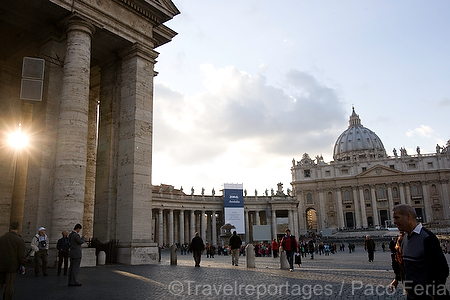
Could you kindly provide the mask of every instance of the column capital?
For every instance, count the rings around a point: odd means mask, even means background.
[[[95,27],[93,23],[93,22],[88,21],[83,18],[79,15],[75,13],[73,13],[67,17],[62,20],[58,22],[58,25],[66,29],[66,33],[70,31],[82,31],[90,35],[91,39],[95,32]]]
[[[133,57],[138,56],[154,64],[156,63],[156,58],[158,57],[159,53],[151,48],[146,46],[139,43],[134,43],[132,46],[120,51],[119,55],[121,56],[123,60],[125,60]]]

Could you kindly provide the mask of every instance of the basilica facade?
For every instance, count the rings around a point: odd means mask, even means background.
[[[408,154],[406,149],[393,150],[393,155],[388,155],[380,138],[372,131],[361,124],[361,120],[353,108],[348,127],[338,138],[334,146],[333,161],[327,164],[320,155],[313,159],[305,152],[301,160],[292,162],[292,183],[294,192],[299,204],[299,209],[304,215],[300,224],[301,232],[312,230],[321,230],[325,228],[352,229],[389,227],[392,223],[391,216],[393,207],[401,203],[411,204],[415,209],[420,222],[442,222],[450,219],[450,192],[449,188],[450,170],[450,142],[444,147],[436,146],[436,153],[421,153],[418,146],[415,154]],[[311,214],[315,215],[316,223],[306,222]]]

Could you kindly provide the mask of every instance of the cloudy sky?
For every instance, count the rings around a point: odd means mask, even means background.
[[[450,0],[427,1],[401,0],[397,1],[245,0],[172,0],[182,13],[165,24],[179,33],[173,41],[157,49],[160,53],[155,69],[160,73],[155,79],[154,96],[154,126],[153,185],[170,184],[189,193],[192,186],[199,195],[203,186],[208,196],[213,188],[218,192],[224,183],[242,183],[252,196],[256,188],[259,193],[283,183],[285,191],[290,185],[292,159],[300,160],[305,152],[311,156],[322,155],[327,163],[332,159],[333,146],[337,138],[347,127],[353,104],[364,126],[374,131],[381,139],[390,156],[393,148],[405,147],[411,155],[419,145],[423,154],[434,152],[437,143],[443,145],[449,140],[450,82]]]

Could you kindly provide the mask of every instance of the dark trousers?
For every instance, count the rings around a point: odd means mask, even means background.
[[[273,254],[273,258],[279,257],[278,256],[278,249],[276,250],[272,250]]]
[[[286,251],[286,257],[289,263],[290,267],[290,269],[293,269],[294,259],[294,251],[287,251],[286,249],[285,253]]]
[[[5,290],[3,294],[3,299],[6,300],[11,300],[13,295],[14,290],[13,288],[17,272],[11,273],[4,272],[0,272],[0,294],[3,290],[4,285],[5,286]]]
[[[195,263],[195,266],[200,266],[201,258],[202,251],[193,251],[193,255]]]
[[[42,262],[42,270],[43,274],[47,274],[47,250],[40,250],[35,252],[34,261],[34,267],[35,275],[39,275],[39,267]]]
[[[60,275],[61,273],[61,268],[64,261],[64,275],[67,275],[68,267],[68,261],[69,255],[70,254],[66,253],[59,252],[58,255],[59,259],[58,264],[58,269],[57,274]]]
[[[369,261],[373,261],[374,259],[374,251],[372,250],[368,250],[368,255]]]
[[[70,258],[70,262],[68,278],[68,284],[78,284],[77,279],[78,274],[80,266],[81,260],[81,258]]]

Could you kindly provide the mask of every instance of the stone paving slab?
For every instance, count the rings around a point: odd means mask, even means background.
[[[339,252],[331,256],[316,255],[314,260],[303,258],[301,268],[295,268],[294,272],[279,269],[279,258],[265,257],[256,258],[256,268],[248,270],[245,266],[245,257],[241,256],[238,267],[231,265],[231,256],[217,256],[210,258],[203,256],[200,268],[195,268],[192,255],[178,255],[178,265],[170,266],[169,251],[162,251],[162,261],[157,265],[128,266],[124,265],[111,265],[81,268],[78,280],[84,284],[80,287],[67,287],[67,276],[56,276],[56,269],[50,269],[48,277],[34,277],[32,266],[28,266],[27,273],[16,278],[14,299],[84,299],[88,300],[111,299],[222,299],[406,299],[402,292],[401,288],[393,293],[389,289],[389,284],[393,278],[390,262],[390,253],[376,251],[374,263],[368,263],[367,254],[361,249],[357,248],[355,253]],[[445,255],[449,259],[450,255]]]

